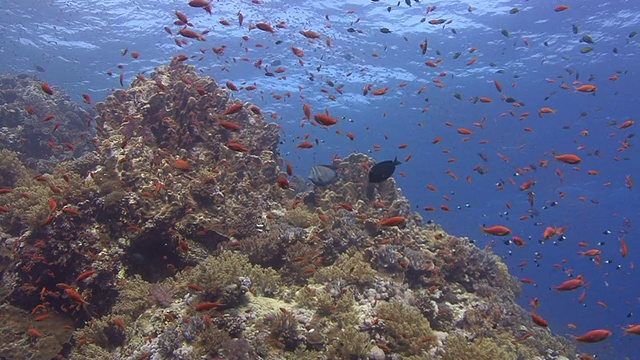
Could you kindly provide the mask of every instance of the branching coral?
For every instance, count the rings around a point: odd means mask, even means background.
[[[489,339],[477,339],[472,342],[468,340],[464,337],[459,335],[450,335],[447,339],[445,345],[445,351],[442,356],[442,360],[458,360],[463,359],[486,360],[515,360],[516,358],[515,354],[511,354]]]
[[[417,309],[405,305],[398,301],[380,303],[377,309],[378,314],[378,318],[382,320],[382,334],[387,342],[389,348],[404,355],[417,355],[422,354],[432,347],[434,342],[435,338],[428,321]]]

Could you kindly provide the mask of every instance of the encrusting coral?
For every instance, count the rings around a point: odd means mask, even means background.
[[[66,344],[58,350],[70,358],[168,358],[197,359],[215,357],[246,359],[376,358],[457,359],[470,343],[483,344],[478,359],[488,354],[497,358],[544,355],[549,349],[571,355],[574,346],[549,332],[535,329],[525,311],[514,303],[520,287],[497,256],[420,219],[391,178],[380,184],[367,184],[367,168],[374,164],[373,158],[357,153],[333,162],[341,177],[331,186],[313,188],[281,169],[278,125],[266,121],[258,107],[232,98],[210,78],[198,76],[195,69],[176,60],[145,77],[139,76],[128,89],[118,90],[95,106],[97,133],[86,148],[74,147],[75,160],[65,155],[58,165],[38,168],[14,147],[1,150],[0,187],[7,187],[0,199],[8,211],[0,214],[3,249],[11,255],[1,269],[6,301],[28,314],[51,313],[72,323],[75,332],[62,328],[29,338],[30,343],[41,344],[50,336],[61,336]],[[16,91],[13,108],[31,101]],[[34,110],[44,112],[53,100],[44,98]],[[533,337],[523,338],[522,327],[533,329]],[[86,152],[95,143],[96,152]],[[44,329],[41,321],[33,329]],[[27,335],[28,327],[17,329]]]

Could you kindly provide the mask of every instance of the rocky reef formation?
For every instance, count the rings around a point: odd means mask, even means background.
[[[265,120],[258,107],[233,99],[211,79],[198,77],[194,68],[176,61],[155,70],[148,78],[138,77],[127,90],[118,90],[96,106],[95,151],[78,152],[44,172],[24,157],[34,156],[4,143],[0,160],[1,250],[0,315],[17,320],[2,325],[0,355],[10,358],[49,359],[58,355],[73,359],[444,359],[460,359],[461,353],[476,359],[551,359],[574,355],[574,347],[569,341],[533,324],[528,313],[515,303],[520,286],[497,256],[470,243],[467,239],[449,236],[435,224],[426,224],[411,208],[392,178],[380,184],[367,184],[367,171],[375,161],[359,153],[335,162],[341,178],[331,186],[310,188],[284,168],[278,151],[279,127]]]

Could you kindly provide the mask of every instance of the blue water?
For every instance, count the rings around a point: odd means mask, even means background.
[[[260,106],[266,115],[274,113],[284,132],[281,154],[294,165],[294,172],[305,176],[314,163],[330,163],[332,155],[344,157],[353,152],[367,152],[378,160],[413,158],[398,168],[395,177],[403,192],[424,218],[441,224],[448,233],[468,237],[482,247],[489,245],[504,258],[514,276],[534,279],[536,285],[524,284],[521,305],[527,308],[532,297],[541,300],[537,312],[548,321],[553,332],[569,336],[600,328],[613,331],[613,336],[603,343],[578,346],[581,351],[607,359],[637,358],[640,338],[623,335],[619,327],[640,322],[640,277],[631,264],[639,261],[640,169],[635,134],[638,123],[626,129],[617,129],[624,120],[638,119],[638,96],[640,37],[629,37],[633,31],[640,31],[640,3],[634,0],[604,2],[567,0],[568,11],[553,12],[559,1],[424,1],[407,6],[404,1],[261,1],[214,1],[213,16],[179,1],[107,1],[3,0],[0,12],[0,72],[34,74],[69,93],[79,103],[87,92],[95,103],[120,86],[118,76],[123,72],[126,84],[138,74],[147,73],[179,53],[194,57],[187,61],[223,85],[229,80],[240,87],[256,83],[257,91],[240,90],[235,96]],[[190,39],[181,49],[176,44],[175,9],[187,15],[197,31],[210,30],[204,43]],[[505,225],[528,243],[521,249],[480,233],[480,225]],[[326,111],[343,121],[328,130],[301,121],[303,103],[311,105],[313,114]],[[588,285],[584,304],[577,303],[582,290],[562,294],[550,289],[571,277],[582,273]],[[565,240],[538,243],[546,226],[566,227]],[[553,152],[578,154],[584,161],[576,167],[553,160]],[[275,25],[283,20],[287,26],[272,34],[247,27],[260,21]],[[593,248],[602,250],[600,266],[576,253]],[[517,188],[527,180],[534,180],[535,204],[531,208],[526,192]],[[294,147],[307,132],[320,145],[304,150]],[[573,91],[575,81],[599,87],[594,94]],[[362,95],[367,83],[374,89],[389,87],[385,96]],[[311,42],[298,33],[301,29],[319,32],[322,38]],[[286,72],[272,77],[265,76],[265,66],[286,68]],[[630,255],[621,258],[618,237],[625,237]],[[503,94],[525,104],[519,109],[501,99]],[[456,129],[462,127],[474,132],[465,143]],[[291,45],[304,51],[303,66],[292,53]],[[138,60],[120,54],[124,49],[141,54]],[[625,184],[627,174],[639,184],[630,190]],[[451,20],[451,24],[429,25],[429,19]],[[221,57],[212,53],[211,47],[227,46]],[[550,107],[556,112],[538,117],[539,108]],[[427,54],[422,56],[419,43],[428,38]],[[473,102],[474,97],[490,97],[491,103]],[[244,14],[244,27],[238,27],[237,12]],[[590,35],[596,44],[580,42],[583,35]],[[423,64],[441,58],[436,69]],[[494,79],[502,83],[502,94],[495,89]],[[516,168],[533,168],[516,177]],[[535,209],[534,218],[518,219]],[[589,46],[594,50],[583,55],[579,49]],[[424,206],[434,206],[437,211],[423,212]],[[484,176],[472,169],[482,164]],[[226,27],[217,21],[224,18],[232,24]],[[589,248],[578,247],[580,240],[589,243]],[[523,111],[531,114],[524,120],[518,120]],[[546,168],[539,166],[539,160],[549,161]],[[425,16],[427,6],[437,9]],[[588,175],[587,170],[597,170],[599,175]],[[618,80],[607,80],[618,71]],[[168,25],[175,35],[164,32]],[[253,66],[261,58],[262,68]],[[445,86],[438,89],[435,78]],[[439,210],[446,204],[452,211]],[[620,152],[624,140],[629,146]],[[345,133],[354,133],[352,142]],[[379,32],[385,26],[391,33]],[[475,56],[475,64],[466,65]],[[342,85],[342,95],[335,90]]]

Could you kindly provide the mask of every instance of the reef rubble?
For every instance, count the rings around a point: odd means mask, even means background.
[[[368,172],[375,160],[360,153],[333,162],[341,177],[328,187],[310,187],[286,170],[278,149],[280,128],[266,120],[257,106],[234,99],[211,78],[198,76],[194,67],[175,61],[133,81],[128,89],[117,90],[95,106],[95,130],[88,129],[90,114],[56,91],[57,98],[31,89],[40,85],[37,79],[4,75],[0,79],[0,131],[5,141],[0,142],[0,238],[0,316],[11,320],[0,326],[0,356],[13,359],[50,359],[56,356],[73,359],[462,359],[573,359],[576,347],[567,339],[533,323],[528,313],[515,303],[521,288],[499,257],[465,239],[451,236],[413,211],[392,177],[379,184],[367,184]],[[37,119],[49,112],[68,114],[62,124],[77,124],[77,132],[55,133]],[[75,145],[65,151],[64,142]]]

